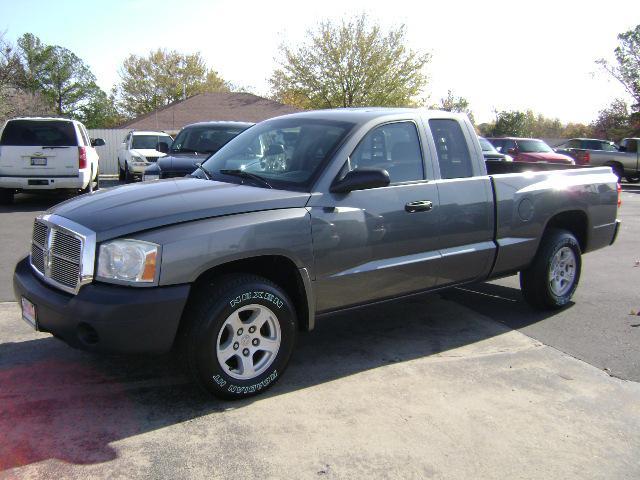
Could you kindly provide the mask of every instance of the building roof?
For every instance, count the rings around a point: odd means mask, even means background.
[[[161,130],[178,130],[186,125],[204,121],[234,121],[257,122],[270,118],[300,111],[295,108],[284,104],[248,93],[234,93],[221,92],[217,93],[206,93],[195,95],[184,100],[175,102],[167,106],[124,123],[121,128]]]

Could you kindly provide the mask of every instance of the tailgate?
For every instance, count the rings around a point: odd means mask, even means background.
[[[18,176],[22,177],[33,176],[63,176],[78,175],[79,152],[78,147],[62,147],[50,148],[19,146],[0,146],[0,176]]]

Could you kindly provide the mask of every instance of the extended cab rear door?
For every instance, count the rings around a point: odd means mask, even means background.
[[[70,121],[47,119],[17,119],[8,121],[0,138],[0,176],[11,177],[53,177],[78,176],[78,163],[79,159],[78,142],[78,136],[74,123]]]
[[[439,204],[437,215],[439,226],[439,247],[442,258],[439,265],[438,286],[481,279],[488,275],[494,259],[496,247],[494,241],[494,206],[492,188],[480,148],[470,124],[460,118],[456,119],[448,118],[430,118],[424,122],[430,135],[437,178],[435,182],[437,187]]]

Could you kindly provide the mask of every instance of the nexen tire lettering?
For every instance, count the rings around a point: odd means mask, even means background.
[[[279,308],[283,308],[283,301],[277,296],[267,292],[261,291],[254,291],[250,292],[246,292],[236,297],[230,301],[230,305],[232,308],[241,303],[248,300],[257,299],[262,299],[268,302],[272,303]]]

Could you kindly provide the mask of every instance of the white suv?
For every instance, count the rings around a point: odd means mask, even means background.
[[[160,148],[167,152],[174,139],[166,133],[162,132],[146,131],[130,131],[121,144],[118,153],[119,180],[129,183],[136,177],[142,177],[145,169],[160,158],[166,154],[157,149]],[[160,143],[166,144],[161,147]]]
[[[97,189],[99,169],[98,164],[99,157],[94,147],[104,145],[104,140],[100,139],[91,140],[83,124],[77,121],[61,118],[47,118],[34,117],[10,119],[6,122],[0,134],[0,203],[7,204],[12,202],[14,194],[23,191],[36,191],[60,189],[91,191]]]

